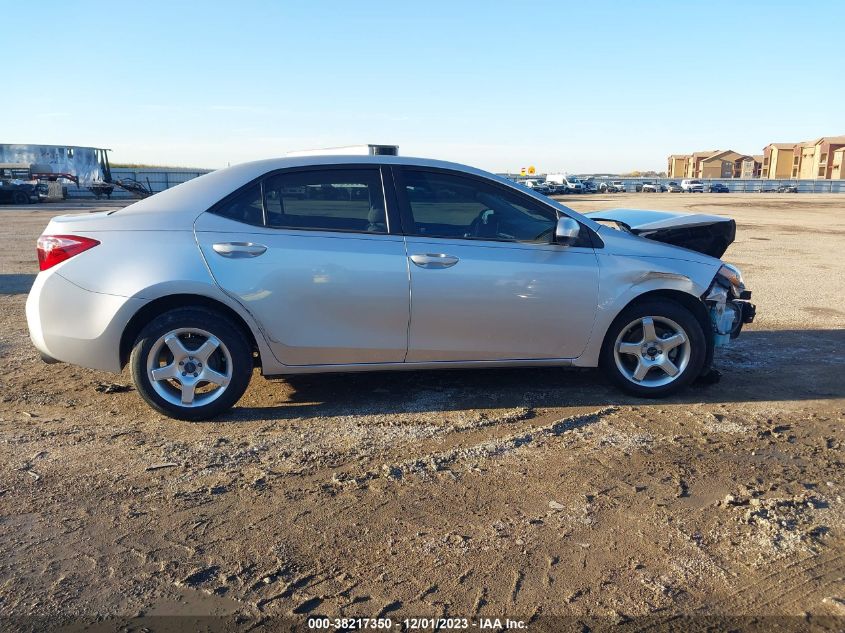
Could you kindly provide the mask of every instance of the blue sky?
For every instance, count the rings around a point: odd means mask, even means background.
[[[43,0],[2,35],[8,62],[17,60],[17,69],[6,68],[4,86],[13,74],[19,77],[15,92],[3,90],[0,142],[91,145],[113,148],[112,161],[212,167],[284,154],[288,150],[372,142],[398,144],[401,154],[445,158],[500,172],[534,164],[542,171],[622,171],[664,168],[667,154],[723,147],[758,154],[764,145],[845,133],[842,27],[845,9],[839,2],[629,2],[461,1],[229,2],[63,2]]]

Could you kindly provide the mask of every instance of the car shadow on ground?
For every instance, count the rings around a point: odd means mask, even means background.
[[[656,401],[629,396],[616,388],[597,370],[553,368],[538,368],[380,372],[289,376],[279,380],[279,390],[287,392],[287,403],[265,407],[238,407],[221,418],[232,422],[255,420],[358,415],[381,415],[483,409],[665,404],[727,403],[845,398],[845,330],[755,330],[744,332],[731,346],[718,352],[714,367],[723,373],[718,384],[695,384],[673,397]]]
[[[30,289],[35,281],[36,275],[22,274],[2,274],[0,277],[0,295],[23,295],[28,294]]]
[[[36,277],[36,274],[0,274],[0,295],[7,295],[28,294]]]

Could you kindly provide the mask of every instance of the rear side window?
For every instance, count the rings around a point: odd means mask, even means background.
[[[269,176],[264,181],[264,204],[267,226],[279,228],[387,233],[387,223],[384,197],[379,169],[336,169],[283,172]]]
[[[223,200],[212,209],[212,213],[240,222],[259,226],[263,224],[263,216],[261,200],[261,189],[259,184],[255,182],[233,196]]]

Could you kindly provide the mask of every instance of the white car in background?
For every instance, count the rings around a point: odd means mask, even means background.
[[[529,179],[522,181],[523,185],[532,190],[542,194],[547,195],[550,193],[550,189],[548,185],[545,181],[537,179]]]
[[[576,177],[566,176],[564,183],[568,193],[573,193],[577,194],[584,193],[584,187],[580,180]]]
[[[600,183],[597,190],[601,193],[609,193],[626,192],[625,185],[622,181],[615,181],[607,182],[605,181]]]
[[[695,179],[684,179],[681,183],[681,188],[683,192],[688,193],[704,193],[704,187],[703,183],[699,180]]]

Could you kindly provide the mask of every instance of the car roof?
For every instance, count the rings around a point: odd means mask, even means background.
[[[445,169],[458,171],[495,181],[556,208],[596,230],[600,226],[590,219],[555,201],[503,177],[474,167],[452,162],[426,158],[392,156],[313,155],[266,159],[238,164],[211,172],[151,196],[121,210],[122,214],[153,212],[173,214],[194,214],[195,217],[234,191],[267,173],[288,168],[353,165],[399,165]]]

